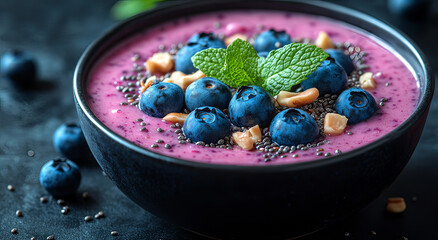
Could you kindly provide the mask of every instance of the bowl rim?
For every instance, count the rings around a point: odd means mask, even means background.
[[[152,160],[157,161],[163,161],[167,163],[179,165],[185,167],[193,167],[201,169],[226,170],[235,170],[251,172],[270,172],[274,171],[279,172],[295,170],[301,170],[333,164],[359,156],[392,140],[397,138],[418,121],[421,116],[427,111],[432,99],[434,89],[433,72],[424,54],[412,40],[405,34],[393,26],[383,21],[362,12],[336,4],[322,1],[290,0],[271,0],[271,2],[288,2],[302,4],[344,14],[350,17],[361,19],[368,24],[377,26],[399,40],[414,54],[415,58],[418,62],[425,77],[423,95],[420,88],[420,99],[415,109],[407,119],[397,127],[377,140],[363,146],[344,153],[340,155],[334,155],[321,159],[310,160],[306,162],[263,165],[239,165],[208,163],[200,162],[177,158],[154,152],[134,144],[111,130],[96,117],[89,107],[84,96],[82,76],[88,59],[92,57],[97,48],[125,26],[153,12],[163,11],[166,8],[190,4],[213,4],[224,1],[214,0],[205,2],[189,1],[166,2],[151,10],[147,11],[115,24],[89,45],[79,59],[74,72],[73,83],[74,98],[80,109],[88,119],[98,128],[113,140],[133,151],[137,152],[148,157]],[[249,0],[239,0],[242,2]]]

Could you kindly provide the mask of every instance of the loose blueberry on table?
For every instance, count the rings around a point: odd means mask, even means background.
[[[55,148],[57,152],[66,158],[79,162],[89,160],[91,156],[91,153],[88,146],[84,135],[80,126],[74,123],[66,123],[57,128],[53,136],[53,143]]]
[[[321,32],[316,40],[298,38],[293,40],[289,34],[284,31],[270,29],[254,36],[245,36],[240,33],[226,38],[210,33],[198,33],[193,35],[182,47],[165,52],[157,53],[147,60],[146,71],[158,74],[149,76],[140,82],[138,107],[148,116],[161,118],[175,126],[183,125],[182,130],[176,130],[178,138],[194,144],[213,147],[232,146],[249,151],[256,149],[263,152],[272,147],[276,152],[273,156],[320,146],[328,141],[323,139],[328,135],[336,136],[348,133],[348,126],[370,119],[377,111],[378,107],[372,95],[366,91],[377,88],[372,73],[364,73],[365,65],[363,55],[355,54],[354,58],[349,56],[352,52],[351,45],[333,43],[327,33]],[[156,69],[171,69],[166,71],[156,71]],[[308,51],[312,54],[301,54]]]
[[[34,83],[36,79],[37,69],[36,63],[33,57],[31,57],[29,53],[17,50],[11,50],[6,52],[1,56],[0,61],[0,73],[6,78],[7,78],[16,85],[22,87],[26,87],[30,86]]]
[[[48,162],[41,168],[40,175],[40,182],[43,187],[52,195],[56,197],[62,197],[69,196],[75,193],[78,188],[80,184],[81,178],[81,174],[78,166],[72,161],[65,159],[56,159]]]

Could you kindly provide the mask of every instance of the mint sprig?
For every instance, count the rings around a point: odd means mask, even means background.
[[[266,58],[259,57],[253,47],[245,41],[240,39],[237,39],[225,49],[214,49],[212,48],[201,51],[194,55],[191,59],[195,67],[199,69],[205,74],[210,77],[215,77],[231,87],[237,87],[251,85],[261,86],[271,94],[276,95],[281,91],[289,91],[291,87],[300,83],[306,79],[329,55],[322,50],[313,45],[298,43],[292,43],[281,48],[271,51]]]

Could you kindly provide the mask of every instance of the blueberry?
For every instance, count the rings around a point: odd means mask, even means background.
[[[63,159],[55,159],[57,160],[52,160],[43,165],[40,172],[40,184],[52,195],[58,197],[62,197],[71,195],[75,193],[78,188],[80,184],[81,178],[81,174],[79,169],[77,165],[73,162],[69,160]]]
[[[269,54],[269,52],[259,52],[257,53],[259,57],[263,57],[266,58]]]
[[[81,161],[89,159],[91,157],[91,153],[88,146],[81,128],[79,125],[72,123],[68,123],[62,125],[58,127],[53,136],[53,143],[55,148],[58,153],[67,158],[76,161]]]
[[[271,120],[275,114],[275,107],[273,99],[271,95],[262,88],[257,86],[244,86],[239,88],[231,100],[228,108],[231,121],[234,125],[242,127],[251,127],[257,125],[264,127],[268,126]]]
[[[36,78],[36,73],[37,69],[35,61],[30,55],[24,52],[16,50],[5,52],[2,56],[0,60],[0,73],[4,76],[9,79],[15,84],[19,86],[27,86],[31,85],[35,82]]]
[[[205,33],[201,32],[203,33],[194,34],[188,41],[188,44],[194,44],[192,43],[198,44],[205,47],[210,48],[226,48],[225,43],[221,40],[219,38],[215,37],[213,33]]]
[[[330,60],[325,60],[313,73],[309,75],[307,79],[301,83],[301,87],[305,90],[312,88],[318,88],[320,95],[323,95],[329,93],[333,94],[337,94],[341,92],[346,86],[347,80],[347,75],[343,68],[339,65],[335,63],[334,59],[328,59]]]
[[[254,45],[254,49],[258,52],[270,52],[270,51],[281,47],[291,43],[291,40],[289,35],[284,31],[277,31],[273,29],[271,29],[264,32],[263,32],[256,37]]]
[[[430,3],[429,0],[388,0],[388,7],[390,12],[396,15],[409,18],[421,18],[427,15],[429,8]]]
[[[191,139],[194,142],[202,141],[206,143],[215,143],[219,140],[222,139],[230,134],[230,122],[223,112],[217,108],[213,107],[209,107],[201,107],[196,109],[189,114],[186,119],[183,126],[183,132],[187,138]]]
[[[346,55],[343,51],[335,49],[327,49],[326,52],[330,57],[334,59],[336,63],[343,67],[343,68],[348,75],[354,70],[354,66],[353,62],[350,57]]]
[[[211,33],[201,33],[193,35],[189,40],[188,44],[179,50],[176,56],[175,66],[175,70],[183,72],[186,74],[190,74],[198,70],[193,66],[193,64],[190,58],[198,52],[210,48],[226,48],[226,47],[223,41],[217,38]]]
[[[304,111],[300,109],[291,108],[283,111],[276,115],[272,122],[270,126],[270,133],[273,141],[280,145],[291,146],[295,146],[299,144],[305,144],[310,143],[314,141],[318,138],[319,134],[319,130],[318,126],[316,122],[309,114]]]
[[[376,102],[372,95],[366,91],[360,88],[351,88],[342,92],[338,98],[335,104],[335,108],[336,112],[348,118],[348,124],[354,124],[359,122],[364,121],[371,117],[378,109]]]
[[[176,112],[180,112],[184,105],[184,93],[182,89],[177,85],[173,83],[165,82],[160,82],[149,87],[142,95],[140,101],[140,109],[149,116],[161,118],[165,116],[169,113]]]
[[[209,77],[204,77],[194,82],[187,87],[185,94],[185,101],[187,108],[191,111],[198,107],[207,106],[215,107],[223,110],[227,108],[232,96],[231,91],[228,86],[215,78]]]

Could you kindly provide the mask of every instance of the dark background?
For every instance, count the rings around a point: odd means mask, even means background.
[[[1,0],[0,5],[0,53],[9,48],[23,49],[33,54],[39,63],[39,80],[37,88],[25,91],[17,89],[5,79],[0,78],[0,239],[29,239],[34,236],[41,240],[52,234],[57,239],[204,239],[163,221],[143,210],[128,199],[103,175],[99,167],[95,164],[81,165],[83,180],[76,198],[66,200],[71,210],[68,215],[62,215],[56,201],[49,197],[48,204],[42,204],[38,198],[48,195],[39,184],[39,169],[45,162],[58,156],[52,145],[52,134],[61,123],[77,121],[72,92],[72,77],[76,62],[86,47],[116,21],[111,18],[109,13],[114,1],[93,0],[54,1],[44,0]],[[411,160],[395,183],[368,207],[344,222],[304,239],[404,239],[438,239],[438,159],[438,132],[437,123],[438,112],[437,95],[435,95],[428,120],[420,142]],[[434,70],[438,71],[438,2],[434,2],[430,14],[422,20],[407,21],[389,14],[385,1],[370,0],[362,1],[333,1],[357,9],[397,26],[409,35],[427,55]],[[407,211],[397,216],[386,214],[384,208],[387,197],[400,196],[407,200]],[[86,215],[94,216],[101,209],[107,217],[87,223],[83,220]],[[89,192],[90,198],[85,200],[80,196],[83,191]],[[15,185],[15,192],[7,191],[7,184]],[[15,211],[22,209],[23,217],[15,217]],[[114,229],[120,233],[118,237],[109,236]],[[18,235],[10,234],[12,228],[18,228]],[[33,157],[28,155],[29,150],[36,152]]]

